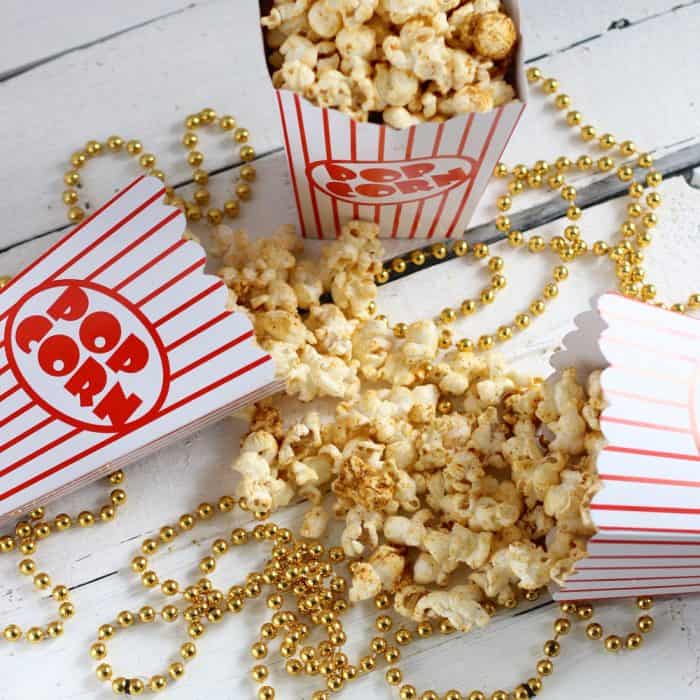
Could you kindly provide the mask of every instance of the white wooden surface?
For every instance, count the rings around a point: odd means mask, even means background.
[[[189,173],[178,143],[183,116],[206,105],[232,113],[251,130],[260,157],[255,202],[246,208],[241,222],[258,234],[267,234],[274,225],[294,220],[277,118],[258,52],[255,3],[232,0],[157,0],[55,3],[3,0],[0,51],[0,124],[4,161],[0,174],[0,274],[12,274],[47,247],[66,226],[60,196],[65,159],[87,139],[116,133],[142,139],[174,182],[186,182]],[[700,1],[623,0],[613,3],[562,0],[524,1],[527,52],[545,71],[560,78],[588,120],[659,154],[672,154],[700,143],[700,73],[697,69]],[[162,603],[159,595],[145,592],[127,567],[143,536],[233,484],[228,468],[244,424],[234,420],[222,422],[128,469],[129,503],[116,523],[48,541],[38,552],[38,565],[72,588],[78,612],[62,639],[37,647],[0,644],[0,700],[102,698],[112,694],[95,681],[87,650],[99,625],[123,609]],[[657,630],[643,651],[614,658],[576,636],[567,642],[545,697],[696,698],[700,687],[700,598],[666,600],[656,607]],[[551,605],[524,615],[500,618],[484,631],[455,638],[437,638],[410,650],[407,676],[422,688],[510,688],[530,675],[554,615]],[[189,666],[186,678],[167,691],[174,700],[230,700],[253,696],[247,649],[252,628],[260,623],[252,612],[211,630],[201,641],[201,657]],[[675,297],[700,287],[697,258],[700,193],[678,175],[663,184],[666,202],[649,267],[659,287]],[[610,267],[590,262],[578,267],[547,315],[507,349],[522,368],[546,374],[549,356],[591,295],[611,286]],[[384,287],[379,297],[384,311],[403,320],[434,313],[456,297],[477,289],[481,280],[462,259]],[[535,97],[504,158],[511,163],[580,153],[581,147],[562,126],[553,128],[552,110]],[[159,626],[120,637],[109,647],[115,668],[125,675],[155,673],[174,657],[184,628]],[[510,289],[493,307],[468,324],[470,336],[492,329],[512,312],[515,297],[531,297],[552,261],[505,250]],[[25,627],[54,617],[54,607],[15,574],[16,558],[0,557],[0,628],[13,621]],[[189,540],[177,540],[169,554],[158,557],[158,570],[181,579],[194,576],[193,566],[216,533],[242,521],[238,514],[231,522],[216,521]],[[98,203],[133,175],[133,165],[107,160],[91,163],[84,176],[89,202]],[[621,202],[615,199],[589,208],[582,224],[588,239],[609,238],[621,221]],[[236,155],[213,140],[205,145],[208,167],[227,168],[211,182],[220,196],[230,187]],[[215,575],[223,587],[262,560],[253,547],[240,559],[230,558]],[[106,488],[95,484],[50,508],[72,512],[98,503]],[[343,697],[389,697],[377,676],[353,684]],[[285,685],[278,663],[273,677],[282,698],[307,699],[314,686]],[[370,611],[353,611],[348,637],[366,641]],[[605,614],[616,627],[630,626],[629,603],[606,604]],[[475,217],[475,225],[492,220],[494,208],[486,203]],[[290,508],[279,519],[294,525],[300,508]],[[544,202],[544,194],[521,204],[534,207]],[[541,227],[547,235],[561,226],[556,222]],[[578,186],[585,188],[591,178],[581,176]]]

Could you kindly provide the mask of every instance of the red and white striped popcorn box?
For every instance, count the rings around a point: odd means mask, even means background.
[[[164,185],[154,177],[136,179],[15,277],[0,291],[0,520],[14,516],[114,470],[212,421],[279,389],[270,356],[256,345],[251,324],[245,314],[226,311],[227,291],[222,281],[204,273],[205,255],[199,244],[183,239],[185,220],[180,210],[162,204]]]
[[[359,123],[337,110],[317,107],[300,95],[288,90],[275,90],[281,121],[292,186],[302,235],[311,238],[333,238],[339,235],[342,223],[359,218],[378,222],[381,238],[446,238],[462,235],[527,103],[522,41],[520,37],[512,70],[517,99],[489,112],[456,116],[442,123],[424,123],[401,130],[374,123]],[[519,1],[503,0],[504,7],[519,29],[520,25]],[[261,12],[266,5],[261,1]]]
[[[601,427],[607,443],[596,462],[602,487],[590,503],[590,514],[598,531],[588,543],[588,556],[580,561],[554,597],[561,600],[700,593],[700,321],[611,293],[601,296],[597,302],[598,314],[588,312],[577,319],[578,330],[565,338],[566,351],[553,363],[558,367],[575,364],[580,357],[588,369],[605,366],[600,379],[607,406],[601,416]],[[597,340],[597,349],[585,348],[590,339]]]

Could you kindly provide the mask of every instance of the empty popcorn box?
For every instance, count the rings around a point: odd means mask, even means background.
[[[458,115],[440,123],[426,122],[401,130],[374,123],[359,123],[340,111],[316,106],[300,95],[285,89],[275,90],[300,228],[303,236],[311,238],[335,238],[346,221],[359,218],[377,222],[380,227],[380,237],[428,239],[458,237],[462,235],[521,116],[527,102],[518,0],[503,0],[503,7],[515,24],[519,35],[514,61],[509,70],[509,79],[516,92],[516,99],[489,112]],[[261,17],[267,14],[272,2],[262,0],[260,4]]]
[[[598,313],[589,312],[577,318],[578,330],[564,338],[565,350],[552,362],[559,368],[572,365],[590,370],[605,366],[600,382],[607,405],[599,419],[607,444],[597,458],[597,468],[602,487],[592,499],[589,512],[598,531],[588,541],[588,556],[578,561],[561,588],[553,592],[556,600],[573,600],[690,593],[700,593],[700,321],[612,293],[603,295],[597,302]]]
[[[163,205],[164,185],[155,178],[138,178],[17,275],[0,292],[0,521],[28,510],[121,467],[249,403],[279,390],[270,356],[257,347],[252,326],[245,314],[226,311],[227,289],[220,279],[204,274],[205,254],[199,244],[183,239],[185,220],[180,210]]]

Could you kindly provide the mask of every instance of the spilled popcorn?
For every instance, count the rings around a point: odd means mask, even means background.
[[[381,121],[395,128],[405,128],[424,121],[442,121],[457,114],[488,111],[513,99],[516,94],[507,79],[509,62],[517,41],[517,32],[513,22],[503,10],[499,0],[275,0],[269,13],[262,18],[274,87],[299,92],[316,105],[338,109],[358,121]]]
[[[257,405],[233,468],[239,475],[238,493],[256,510],[275,510],[301,497],[311,503],[300,526],[303,537],[320,538],[334,519],[342,521],[341,545],[352,562],[350,599],[356,603],[386,590],[394,594],[396,612],[418,621],[442,617],[462,631],[487,624],[494,604],[514,606],[520,591],[532,591],[562,579],[585,553],[587,539],[595,532],[587,507],[598,486],[594,462],[604,443],[598,419],[604,403],[597,371],[582,386],[571,368],[554,383],[520,375],[494,355],[438,350],[439,328],[431,321],[421,320],[409,325],[404,339],[396,339],[383,318],[372,318],[367,308],[377,295],[373,277],[382,267],[376,224],[356,220],[345,225],[340,239],[326,247],[318,264],[298,259],[302,241],[286,226],[268,239],[250,242],[244,233],[219,226],[215,247],[223,263],[220,273],[230,289],[230,304],[251,315],[260,345],[272,354],[288,394],[304,402],[327,396],[337,400],[334,417],[324,419],[316,410],[289,426],[269,401]],[[320,303],[324,293],[329,293],[333,303]]]

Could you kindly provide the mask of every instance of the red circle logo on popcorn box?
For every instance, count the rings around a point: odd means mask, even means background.
[[[313,185],[331,197],[346,202],[361,205],[393,205],[410,203],[442,195],[469,182],[473,176],[476,163],[473,159],[465,156],[437,156],[429,158],[421,158],[399,161],[354,161],[346,160],[318,161],[308,164],[308,176]]]
[[[6,324],[5,341],[9,362],[22,388],[40,406],[51,415],[79,428],[95,432],[120,433],[135,429],[153,419],[162,405],[168,390],[170,370],[166,352],[159,336],[146,316],[137,308],[107,287],[80,280],[63,280],[43,284],[34,289],[15,305]]]

